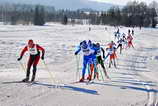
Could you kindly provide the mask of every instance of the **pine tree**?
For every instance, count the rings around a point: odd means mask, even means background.
[[[41,26],[45,24],[45,18],[44,20],[45,16],[44,18],[45,14],[44,15],[45,11],[44,13],[44,7],[38,5],[38,7],[37,5],[35,9],[34,20],[34,25],[41,25]]]

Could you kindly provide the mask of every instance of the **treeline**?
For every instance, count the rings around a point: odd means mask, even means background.
[[[106,12],[103,12],[101,15],[101,19],[103,24],[118,25],[130,26],[134,27],[136,26],[143,27],[141,26],[146,27],[150,26],[155,27],[157,23],[157,19],[155,18],[157,18],[156,7],[158,7],[157,3],[156,2],[152,2],[148,7],[146,4],[147,3],[141,2],[140,3],[135,1],[134,2],[130,2],[125,6],[121,9],[117,7],[113,7]]]
[[[14,4],[0,4],[0,21],[4,23],[5,24],[12,24],[10,25],[21,24],[27,25],[29,24],[40,25],[44,25],[46,21],[49,21],[52,17],[51,12],[52,14],[55,10],[54,7],[45,7],[40,5],[34,6],[36,5],[30,5]]]
[[[83,9],[78,10],[74,11],[66,10],[57,10],[53,7],[38,5],[32,5],[12,4],[0,4],[0,21],[4,23],[5,24],[13,24],[11,25],[22,24],[26,25],[30,24],[39,25],[43,25],[47,22],[59,22],[63,24],[69,24],[67,23],[76,24],[93,24],[100,25],[98,24],[107,25],[112,25],[117,26],[121,25],[128,26],[133,26],[133,27],[137,26],[142,27],[146,27],[150,26],[155,27],[157,23],[157,19],[156,18],[157,16],[156,9],[158,6],[156,2],[153,2],[149,5],[143,2],[139,2],[133,1],[135,2],[131,2],[127,3],[127,5],[120,9],[119,7],[111,7],[109,10],[100,12],[98,11],[94,11],[90,9],[87,10]]]
[[[26,25],[30,24],[39,25],[44,25],[46,21],[47,22],[59,22],[67,25],[68,19],[70,19],[69,22],[75,24],[75,20],[78,19],[78,21],[84,19],[90,19],[91,15],[84,13],[84,11],[80,10],[75,11],[65,10],[55,10],[55,8],[54,7],[38,5],[30,5],[14,4],[10,4],[6,3],[8,4],[0,4],[0,22],[3,22],[5,24],[9,24],[13,25],[20,24]],[[94,11],[90,11],[93,13],[94,13]],[[80,22],[77,23],[80,24]]]

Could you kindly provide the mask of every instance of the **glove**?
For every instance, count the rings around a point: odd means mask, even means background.
[[[44,56],[42,56],[41,59],[44,60]]]
[[[75,55],[77,55],[77,52],[75,52]]]
[[[20,57],[16,60],[20,61],[22,58],[23,57]]]

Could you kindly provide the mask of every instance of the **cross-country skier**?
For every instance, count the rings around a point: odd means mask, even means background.
[[[129,29],[127,38],[128,44],[127,48],[128,47],[129,49],[132,45],[133,49],[134,47],[132,42],[133,38],[130,32],[130,31]]]
[[[94,52],[91,56],[91,60],[92,60],[89,64],[88,75],[87,79],[90,81],[92,79],[92,75],[94,72],[94,78],[96,78],[96,76],[99,80],[99,75],[97,71],[97,62],[96,55],[97,53],[95,48],[95,44],[91,42],[93,41],[89,40],[88,42],[88,46],[93,50],[94,50]]]
[[[97,58],[96,56],[97,60],[97,64],[100,64],[103,69],[105,75],[109,80],[109,75],[108,77],[104,64],[102,57],[101,52],[103,53],[103,58],[105,58],[105,52],[103,48],[101,47],[99,43],[96,43],[96,48],[95,46],[97,54],[96,53]]]
[[[81,77],[80,82],[84,82],[85,78],[85,74],[86,70],[88,64],[93,64],[93,59],[94,53],[95,51],[89,47],[86,41],[87,40],[85,40],[81,42],[79,47],[77,51],[75,53],[76,56],[81,50],[83,53],[83,62],[82,75],[82,79]]]
[[[115,63],[116,60],[115,59],[117,58],[116,53],[116,45],[112,40],[111,43],[108,44],[109,46],[110,47],[105,49],[108,51],[108,55],[106,57],[109,55],[110,56],[109,67],[110,69],[111,67],[112,62],[113,63],[115,68],[116,68],[116,61]]]
[[[118,27],[118,29],[115,33],[114,31],[115,39],[117,38],[117,40],[119,40],[121,35],[119,29]]]
[[[116,42],[118,43],[117,49],[120,48],[120,55],[122,52],[124,40],[122,38]]]
[[[122,49],[123,48],[126,48],[128,43],[126,36],[126,34],[124,32],[122,35],[123,45]]]
[[[16,60],[20,61],[22,58],[25,52],[28,51],[30,55],[27,65],[27,67],[26,78],[21,81],[25,82],[29,81],[30,71],[31,66],[33,66],[33,72],[31,81],[33,82],[35,79],[36,72],[37,68],[37,65],[39,61],[40,57],[40,51],[42,51],[42,54],[41,59],[44,60],[44,56],[45,52],[44,48],[43,48],[37,44],[34,43],[33,40],[29,40],[28,43],[29,44],[25,46],[22,51],[19,58]]]

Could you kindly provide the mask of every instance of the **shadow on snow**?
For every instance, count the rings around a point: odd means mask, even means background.
[[[76,91],[80,92],[85,93],[96,95],[99,95],[97,91],[96,90],[92,90],[78,87],[67,85],[54,85],[56,84],[52,85],[54,84],[48,84],[39,82],[35,82],[31,85],[47,86],[45,87],[51,88],[62,89]],[[5,84],[18,83],[23,83],[25,82],[17,81],[14,81],[10,82],[4,82],[1,84]]]
[[[95,82],[91,84],[102,85],[107,86],[118,87],[122,89],[128,89],[141,91],[146,92],[151,92],[158,93],[158,90],[156,89],[149,89],[138,87],[128,86],[124,86],[115,84],[111,84],[101,83]]]

